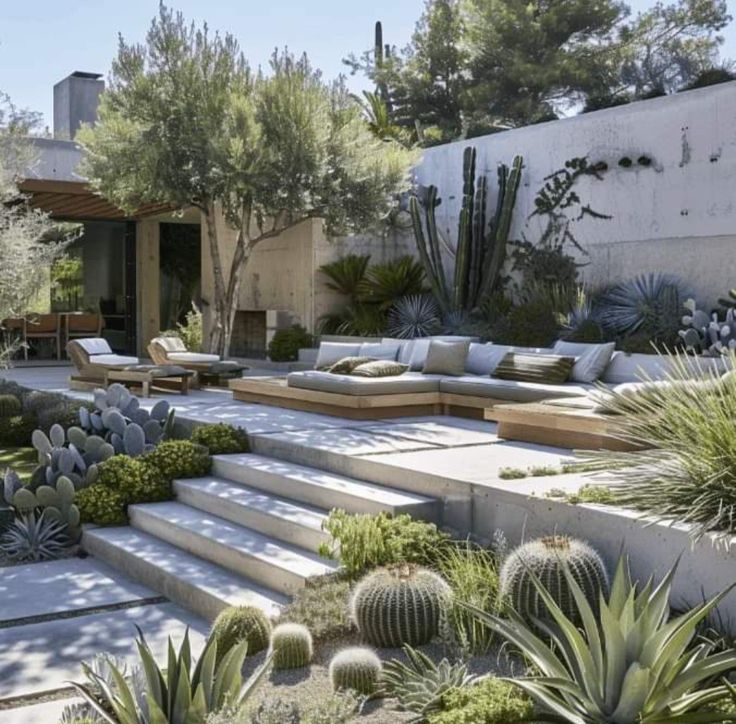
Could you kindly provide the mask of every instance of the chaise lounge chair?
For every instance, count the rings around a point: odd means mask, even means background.
[[[70,340],[66,346],[67,354],[76,369],[76,373],[70,376],[71,389],[85,389],[106,384],[106,374],[111,370],[121,370],[127,367],[141,364],[137,357],[114,354],[106,339],[97,337]]]
[[[188,351],[182,340],[176,337],[161,336],[152,339],[148,347],[148,352],[152,360],[158,365],[177,365],[196,373],[200,384],[208,384],[220,386],[228,380],[241,377],[246,366],[234,360],[222,360],[219,355],[192,352]]]

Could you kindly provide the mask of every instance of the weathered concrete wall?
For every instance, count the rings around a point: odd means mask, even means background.
[[[545,178],[574,157],[587,156],[591,162],[605,161],[609,168],[601,181],[586,176],[574,187],[582,202],[612,217],[609,221],[587,217],[573,223],[574,234],[589,256],[579,255],[582,262],[589,262],[582,275],[593,283],[606,283],[648,271],[663,271],[680,275],[703,304],[711,304],[736,282],[736,81],[693,91],[428,149],[416,172],[420,183],[437,185],[443,202],[438,210],[438,226],[454,241],[462,186],[462,153],[470,143],[478,149],[478,169],[487,171],[493,190],[497,163],[510,163],[515,154],[522,154],[525,166],[511,237],[538,241],[543,225],[539,216],[532,217],[535,196],[545,183]],[[636,163],[641,155],[653,160],[648,168]],[[624,156],[634,161],[628,169],[618,164]]]

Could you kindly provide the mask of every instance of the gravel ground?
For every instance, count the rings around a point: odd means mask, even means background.
[[[262,684],[255,697],[255,702],[277,698],[304,703],[321,701],[332,693],[328,672],[329,661],[336,652],[348,646],[360,645],[362,641],[357,637],[322,643],[315,646],[315,656],[310,668],[272,672],[269,679]],[[368,701],[358,721],[368,724],[397,724],[410,721],[416,717],[415,713],[399,711],[396,700],[390,699]],[[502,676],[511,675],[515,669],[519,674],[519,665],[511,663],[502,651],[493,650],[486,656],[472,658],[469,667],[472,673],[479,674],[493,673]],[[443,647],[437,644],[431,644],[419,648],[434,660],[439,661],[445,654]],[[376,650],[380,658],[385,661],[395,658],[404,658],[401,650],[397,649]],[[255,668],[264,661],[265,652],[247,660],[245,674],[250,675]]]

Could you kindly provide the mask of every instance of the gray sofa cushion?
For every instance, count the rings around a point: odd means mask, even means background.
[[[316,368],[321,369],[331,366],[342,359],[348,357],[360,356],[361,343],[352,344],[348,343],[322,342],[320,345],[317,357]]]
[[[615,385],[630,382],[639,382],[643,379],[660,380],[667,379],[668,375],[672,373],[672,361],[664,356],[637,353],[629,354],[617,350],[613,355],[611,361],[600,379],[605,383]],[[718,374],[722,374],[728,371],[730,365],[728,357],[713,358],[697,357],[691,357],[686,360],[692,372],[693,377],[701,376],[709,371],[714,371]]]
[[[593,383],[599,379],[608,365],[614,352],[615,342],[600,344],[592,344],[569,342],[559,339],[555,344],[553,349],[555,354],[576,358],[570,377],[572,381],[587,383]]]
[[[394,342],[382,342],[378,343],[365,343],[360,346],[360,356],[367,357],[377,360],[383,360],[396,361],[400,347],[400,343]]]
[[[443,378],[439,388],[443,392],[502,400],[524,402],[532,402],[547,399],[584,396],[594,389],[593,385],[567,383],[559,385],[555,385],[480,377],[467,375],[459,378]]]
[[[288,385],[292,387],[350,395],[371,395],[428,392],[438,392],[440,385],[440,376],[409,372],[393,377],[376,378],[358,377],[333,374],[314,370],[316,371],[293,372],[288,375]]]
[[[455,376],[462,376],[465,371],[465,367],[470,341],[448,341],[433,339],[430,343],[425,363],[422,372],[426,374],[437,374]]]

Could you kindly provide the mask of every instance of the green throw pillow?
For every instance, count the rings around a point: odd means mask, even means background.
[[[408,370],[409,365],[390,360],[375,360],[357,366],[351,373],[353,376],[366,377],[385,377],[401,375]]]
[[[524,354],[508,352],[495,369],[492,376],[501,379],[525,382],[532,382],[546,384],[561,384],[568,380],[575,362],[575,358],[556,355]]]
[[[471,341],[448,341],[431,339],[424,365],[422,370],[423,374],[436,374],[454,376],[463,376],[465,372],[465,367]]]
[[[327,368],[326,371],[335,374],[344,374],[348,375],[352,373],[355,368],[363,364],[374,361],[375,358],[359,356],[350,356],[342,359]]]

